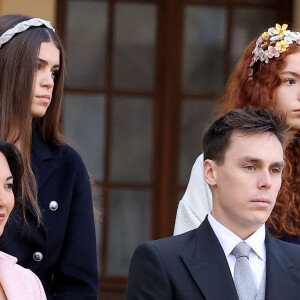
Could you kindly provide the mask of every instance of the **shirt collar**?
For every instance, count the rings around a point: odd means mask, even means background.
[[[237,244],[244,240],[242,239],[216,220],[209,212],[208,216],[208,220],[222,247],[226,257],[228,257]],[[265,244],[265,226],[264,223],[261,227],[248,238],[245,241],[260,258],[264,261],[266,261]]]
[[[255,232],[247,239],[245,241],[260,258],[264,261],[266,261],[265,241],[265,235],[266,233],[265,226],[263,223],[263,225],[259,227],[259,229]]]

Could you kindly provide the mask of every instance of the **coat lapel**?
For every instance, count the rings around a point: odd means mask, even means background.
[[[59,160],[53,155],[55,151],[48,146],[43,140],[42,135],[40,130],[37,125],[34,130],[32,135],[31,158],[32,168],[38,184],[38,189],[40,190],[55,170],[57,168]]]
[[[238,300],[238,298],[233,279],[229,268],[228,263],[222,248],[209,223],[207,217],[196,231],[195,252],[193,253],[186,253],[181,255],[183,261],[185,265],[206,299],[227,299]]]

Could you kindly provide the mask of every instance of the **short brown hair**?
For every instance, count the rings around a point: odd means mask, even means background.
[[[218,165],[223,164],[225,153],[230,144],[230,137],[235,129],[246,133],[244,134],[252,134],[264,132],[269,132],[274,134],[278,139],[282,145],[288,139],[289,135],[286,128],[285,116],[281,113],[274,113],[269,110],[256,107],[244,107],[246,108],[237,109],[229,112],[218,119],[209,126],[203,133],[203,145],[204,159],[209,159],[214,160]]]

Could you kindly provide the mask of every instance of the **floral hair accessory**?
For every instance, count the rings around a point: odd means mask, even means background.
[[[0,37],[0,49],[1,47],[1,46],[11,40],[15,34],[20,33],[25,31],[29,28],[33,26],[38,27],[43,25],[52,30],[55,32],[55,30],[49,21],[39,18],[33,18],[19,23],[12,28],[9,29],[3,33]]]
[[[249,77],[253,77],[253,68],[254,64],[258,61],[268,63],[271,58],[280,56],[280,54],[286,52],[288,49],[290,44],[294,43],[294,42],[300,45],[300,32],[295,32],[288,30],[287,31],[288,25],[286,24],[281,25],[277,24],[273,27],[269,28],[267,32],[262,33],[260,37],[257,39],[255,48],[252,52],[253,56],[249,66],[250,67],[249,72]]]

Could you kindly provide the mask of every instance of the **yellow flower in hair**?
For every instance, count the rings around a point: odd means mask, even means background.
[[[283,40],[280,41],[276,43],[276,48],[275,46],[276,50],[277,50],[281,53],[285,52],[289,47],[289,44]]]
[[[277,34],[281,37],[279,38],[283,38],[284,34],[283,32],[288,28],[288,25],[287,24],[283,24],[281,27],[280,25],[276,23],[275,30],[272,32],[275,34]]]
[[[265,33],[261,33],[263,34],[261,35],[263,40],[268,40],[270,36],[268,32],[263,32]]]

